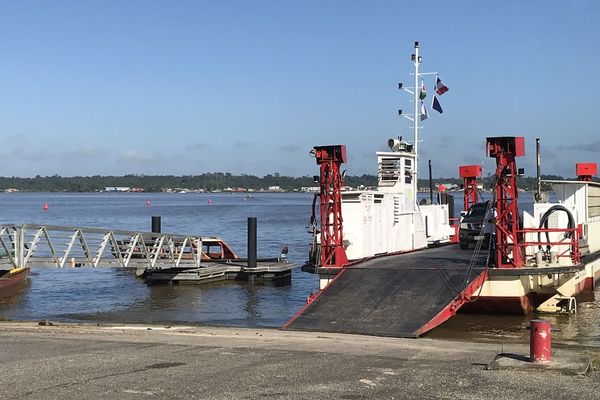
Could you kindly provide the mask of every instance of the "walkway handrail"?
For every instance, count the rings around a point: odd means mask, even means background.
[[[49,264],[61,268],[66,265],[98,267],[105,264],[136,268],[156,269],[186,267],[200,267],[203,257],[202,248],[203,240],[210,241],[220,240],[219,238],[194,235],[118,230],[99,228],[73,227],[32,224],[1,224],[0,229],[0,248],[4,253],[0,259],[0,264],[9,264],[13,267],[25,267],[30,264]]]

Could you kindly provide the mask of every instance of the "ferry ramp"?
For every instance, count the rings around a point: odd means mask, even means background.
[[[302,309],[285,325],[283,329],[348,333],[398,337],[417,337],[447,320],[480,289],[487,277],[486,261],[487,251],[483,250],[477,257],[470,251],[460,250],[455,244],[414,252],[366,260],[345,268],[314,300]]]

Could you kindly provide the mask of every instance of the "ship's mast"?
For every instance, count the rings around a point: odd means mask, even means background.
[[[399,114],[404,117],[413,122],[413,136],[414,141],[413,146],[414,153],[413,178],[413,195],[415,202],[415,208],[417,205],[418,178],[418,151],[419,143],[418,130],[420,129],[419,125],[422,115],[420,107],[421,100],[420,93],[419,79],[426,75],[437,75],[437,72],[419,72],[419,67],[422,61],[422,59],[419,53],[419,41],[414,41],[414,53],[410,56],[414,64],[414,88],[405,88],[402,83],[399,83],[399,89],[404,90],[413,95],[413,103],[414,108],[412,114],[404,114],[400,108]]]
[[[419,80],[419,66],[421,62],[421,58],[419,55],[419,43],[417,40],[414,44],[415,53],[410,57],[414,63],[415,68],[414,75],[414,92],[413,94],[414,110],[413,116],[414,120],[414,153],[415,151],[413,182],[415,200],[418,187],[418,133],[420,117],[419,100],[420,95]]]

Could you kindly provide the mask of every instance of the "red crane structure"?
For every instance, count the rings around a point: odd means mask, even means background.
[[[482,165],[464,165],[459,167],[459,176],[463,178],[464,194],[464,204],[463,208],[465,212],[474,204],[478,202],[478,195],[476,179],[482,176]]]
[[[320,239],[321,249],[320,266],[323,268],[341,268],[349,262],[343,245],[343,223],[341,207],[341,191],[343,184],[343,179],[340,170],[340,164],[347,162],[346,149],[346,145],[329,145],[327,146],[315,146],[313,151],[318,165],[320,166],[320,215],[321,235]]]
[[[578,177],[578,180],[583,181],[590,182],[592,181],[592,177],[597,175],[598,168],[597,163],[594,162],[590,163],[576,163],[576,173]]]
[[[515,158],[525,155],[524,137],[487,137],[486,142],[487,156],[496,158],[495,188],[496,210],[496,267],[501,268],[518,268],[524,265],[524,258],[520,244],[521,238],[519,233],[520,225],[520,216],[518,206],[517,177],[518,173]]]

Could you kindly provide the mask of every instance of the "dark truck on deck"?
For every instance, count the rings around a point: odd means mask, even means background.
[[[472,243],[474,247],[478,240],[484,240],[483,246],[487,248],[489,245],[490,234],[488,226],[484,227],[486,216],[488,217],[487,224],[494,224],[493,215],[493,209],[490,204],[490,200],[485,202],[476,203],[472,205],[461,220],[459,231],[459,244],[461,249],[468,249]]]

